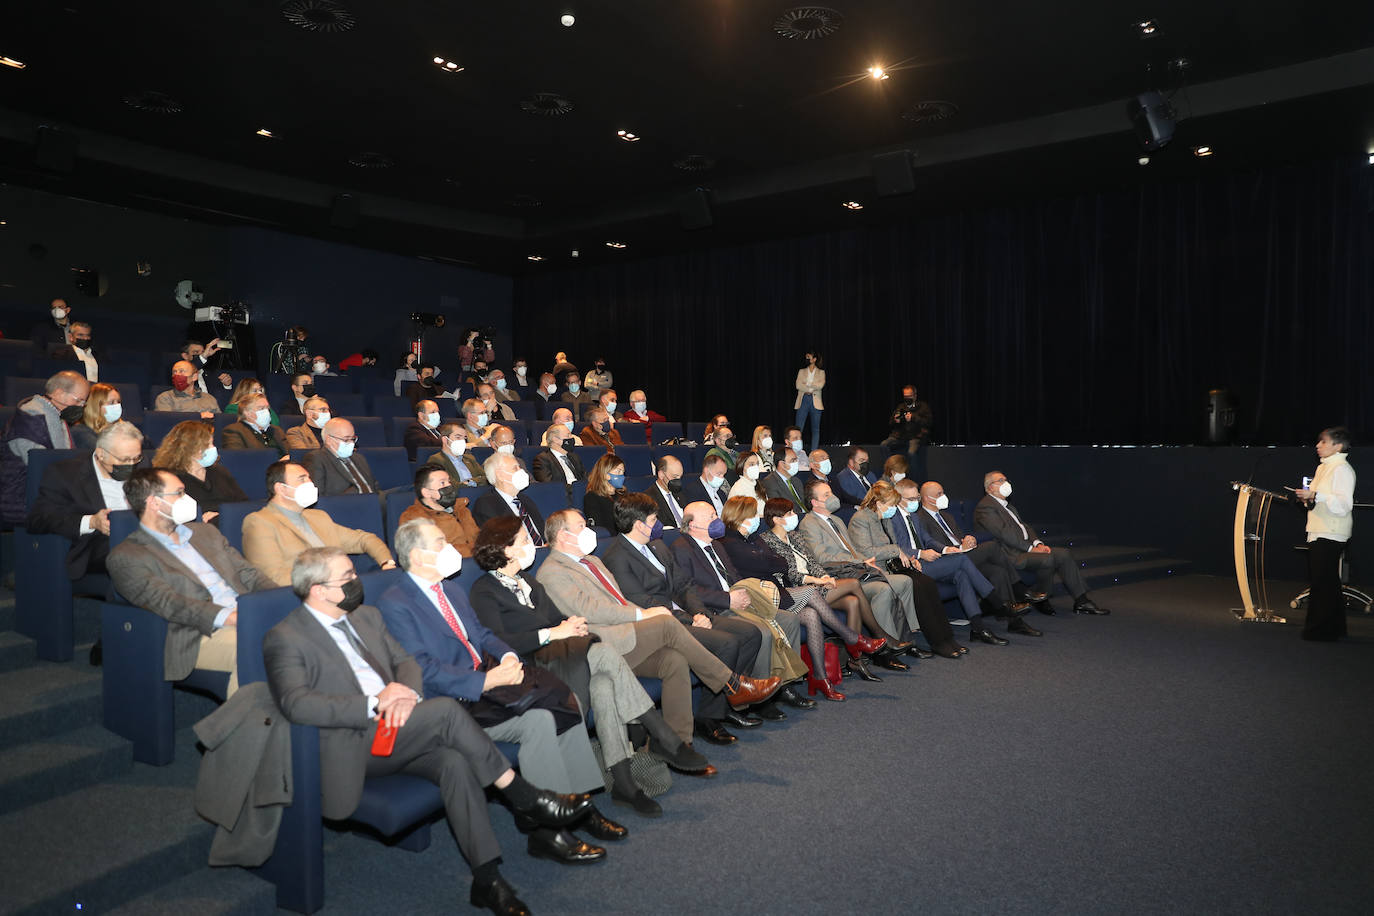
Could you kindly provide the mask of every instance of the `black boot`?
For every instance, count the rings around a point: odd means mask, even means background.
[[[618,806],[629,808],[642,817],[655,818],[662,816],[662,809],[655,801],[642,791],[633,778],[629,759],[624,759],[612,765],[609,769],[612,779],[611,797],[612,803]]]

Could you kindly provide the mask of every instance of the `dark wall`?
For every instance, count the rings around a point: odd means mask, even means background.
[[[912,380],[934,407],[938,441],[1040,443],[1190,443],[1202,441],[1208,388],[1227,385],[1239,396],[1241,442],[1304,444],[1322,427],[1345,422],[1359,433],[1374,422],[1374,376],[1363,363],[1374,342],[1370,207],[1373,168],[1347,162],[1318,162],[1257,173],[1233,173],[967,212],[927,215],[913,196],[909,214],[852,231],[526,276],[516,282],[517,344],[539,365],[563,348],[578,365],[603,352],[621,376],[643,385],[674,415],[702,421],[719,409],[750,422],[791,412],[795,374],[805,348],[818,347],[826,354],[828,377],[825,441],[880,439],[900,382]]]

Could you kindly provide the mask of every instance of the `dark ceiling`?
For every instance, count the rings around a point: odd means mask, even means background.
[[[526,254],[565,264],[570,246],[600,259],[830,227],[912,206],[1132,182],[1293,157],[1364,154],[1373,134],[1374,52],[1353,55],[1374,43],[1374,3],[1062,0],[1058,3],[844,0],[806,15],[791,3],[756,0],[417,2],[410,0],[238,0],[220,4],[27,2],[0,27],[0,54],[24,61],[25,70],[0,68],[0,179],[72,194],[211,218],[255,221],[293,231],[462,261],[493,270],[540,269]],[[1174,143],[1142,170],[1124,102],[1145,88],[1175,89],[1182,122]],[[916,152],[918,195],[876,200],[871,155],[904,147]],[[78,166],[68,173],[34,166],[34,128],[39,122],[60,127],[78,140]],[[716,226],[688,234],[679,226],[679,199],[697,186],[714,191]],[[362,214],[356,229],[330,226],[329,200],[342,191],[358,197]],[[571,104],[566,114],[530,113],[521,105],[548,92]],[[826,37],[782,37],[776,25],[790,17],[802,27],[839,26]],[[853,215],[838,206],[852,196],[872,211]],[[1211,162],[1192,157],[1199,142],[1218,148]],[[943,120],[912,120],[912,112],[948,114]],[[891,78],[875,81],[865,70],[887,67]],[[700,157],[701,170],[681,169],[685,157]],[[1147,18],[1158,24],[1147,38],[1137,23]],[[610,239],[629,243],[623,252],[604,248]],[[449,73],[436,56],[464,68]],[[301,29],[291,16],[325,29]]]

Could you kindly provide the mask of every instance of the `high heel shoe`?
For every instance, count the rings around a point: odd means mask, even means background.
[[[807,691],[809,696],[813,696],[817,693],[819,693],[828,700],[840,702],[846,699],[845,695],[835,690],[833,686],[826,680],[816,678],[809,675],[807,677]]]
[[[877,652],[885,646],[886,640],[882,638],[874,639],[859,634],[853,643],[846,644],[845,648],[852,658],[856,658],[863,654],[872,654]]]
[[[857,676],[866,681],[875,682],[881,681],[881,678],[873,674],[868,667],[867,662],[863,657],[852,659],[849,663],[849,668]]]

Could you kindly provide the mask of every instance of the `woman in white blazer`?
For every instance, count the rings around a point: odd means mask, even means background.
[[[797,373],[796,384],[797,395],[794,406],[796,412],[795,425],[804,432],[808,416],[811,423],[811,441],[810,452],[818,449],[820,444],[819,431],[821,416],[823,410],[822,391],[826,383],[826,377],[821,354],[813,350],[806,353],[805,359],[806,365]]]

